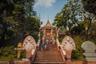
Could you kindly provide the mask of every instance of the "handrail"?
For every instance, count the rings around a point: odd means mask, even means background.
[[[65,61],[64,55],[62,50],[61,45],[58,39],[56,39],[57,46],[59,50],[62,57],[63,61]]]
[[[36,53],[37,49],[36,47],[34,54],[32,56],[32,61],[31,59],[32,63],[35,59],[36,55],[37,51]]]
[[[59,51],[63,60],[64,62],[65,60],[64,56],[61,46],[57,47],[59,48]]]

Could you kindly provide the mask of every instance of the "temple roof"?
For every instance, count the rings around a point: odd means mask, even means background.
[[[42,27],[40,28],[43,29],[53,29],[54,28],[50,22],[49,19],[46,24]]]
[[[45,26],[48,27],[52,27],[52,26],[49,20],[48,20]]]

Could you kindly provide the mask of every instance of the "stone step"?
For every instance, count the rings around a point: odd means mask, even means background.
[[[93,57],[96,57],[96,53],[82,53],[86,56]]]
[[[34,62],[31,64],[65,64],[65,62]]]
[[[33,63],[41,63],[39,62],[43,63],[47,63],[45,62],[50,63],[54,63],[59,62],[57,63],[62,62],[60,63],[64,62],[64,61],[60,52],[60,50],[58,50],[57,46],[53,46],[48,49],[49,50],[37,51],[37,53],[35,59]]]
[[[9,64],[9,61],[0,61],[0,64]]]
[[[85,59],[88,61],[96,61],[96,58],[93,57],[93,58],[86,57]]]

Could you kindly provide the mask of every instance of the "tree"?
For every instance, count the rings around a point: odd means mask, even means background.
[[[82,21],[85,26],[86,24],[86,20],[84,19],[87,19],[87,23],[88,23],[86,27],[88,29],[86,30],[85,31],[87,35],[89,32],[91,33],[89,30],[91,29],[91,25],[93,20],[96,16],[91,13],[85,11],[82,5],[82,4],[81,0],[68,0],[68,1],[64,6],[62,10],[58,13],[57,14],[55,17],[55,21],[54,24],[59,27],[60,27],[64,26],[67,31],[69,31],[73,30],[74,26],[76,29],[76,26],[81,27],[80,23],[81,24]],[[83,28],[82,29],[83,31]]]
[[[96,0],[82,0],[83,5],[84,9],[90,13],[92,13],[96,15]]]
[[[26,29],[25,30],[31,34],[36,40],[37,42],[38,36],[40,25],[40,19],[38,17],[34,16],[28,16],[26,22],[25,26],[28,26],[24,28]]]
[[[62,26],[63,26],[67,29],[65,30],[68,30],[70,31],[74,26],[78,26],[79,25],[79,21],[83,20],[82,19],[82,13],[84,13],[84,11],[81,5],[81,1],[77,0],[68,0],[67,4],[65,4],[63,9],[62,9],[60,13],[57,13],[56,17],[55,18],[55,25],[57,22],[57,25]]]
[[[25,32],[28,32],[32,34],[36,32],[38,32],[39,28],[40,23],[39,25],[40,20],[39,19],[36,15],[36,13],[33,9],[33,6],[35,2],[35,0],[4,0],[0,1],[0,21],[1,19],[0,26],[0,31],[1,29],[0,34],[1,35],[3,36],[0,36],[0,43],[3,42],[1,43],[6,44],[4,43],[9,41],[12,42],[16,41],[15,42],[17,41],[18,43],[18,39],[22,38],[19,36]],[[14,34],[12,35],[17,38],[13,39],[13,37],[7,35],[9,34],[9,33]],[[35,29],[37,30],[32,30]],[[7,40],[6,38],[7,36]],[[23,38],[23,35],[22,36]],[[10,41],[11,40],[13,41]]]
[[[6,36],[8,32],[9,24],[3,19],[6,17],[10,16],[11,15],[14,8],[14,4],[13,0],[1,0],[0,3],[0,31],[1,29],[0,34],[0,48],[3,44],[4,45],[6,38]]]

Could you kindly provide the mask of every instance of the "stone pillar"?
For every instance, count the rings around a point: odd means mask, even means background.
[[[83,55],[85,56],[85,61],[90,62],[90,61],[94,62],[95,61],[96,63],[96,46],[93,42],[89,41],[87,41],[83,42],[83,44],[81,46],[84,51]]]
[[[23,48],[23,45],[20,41],[17,46],[18,47],[14,49],[17,50],[17,58],[19,59],[21,55],[22,50],[19,50]]]

